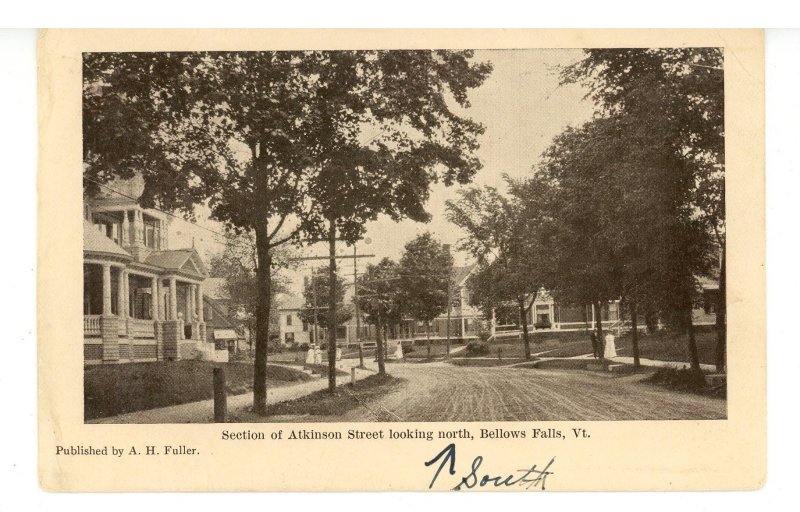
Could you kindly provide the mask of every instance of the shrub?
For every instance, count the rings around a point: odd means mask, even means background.
[[[304,342],[299,345],[299,350],[305,352],[307,352],[309,348],[309,344]]]
[[[404,354],[414,352],[414,348],[413,341],[407,341],[409,342],[404,341],[403,343],[402,341],[402,349]]]
[[[662,385],[675,390],[697,392],[703,393],[707,388],[706,382],[703,375],[687,368],[680,369],[670,368],[660,368],[649,380],[656,384]]]
[[[488,342],[488,341],[491,336],[491,331],[486,329],[481,325],[478,330],[477,335],[480,341],[480,342],[484,343]]]
[[[466,352],[467,356],[471,356],[488,355],[490,351],[488,345],[484,342],[469,342],[466,348]]]

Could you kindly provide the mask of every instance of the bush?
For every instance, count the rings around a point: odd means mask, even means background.
[[[299,349],[300,351],[307,352],[309,349],[309,344],[305,342],[299,345]]]
[[[403,341],[402,344],[402,349],[404,354],[408,354],[409,353],[414,352],[414,348],[413,341]]]
[[[488,355],[490,351],[488,344],[484,342],[469,342],[466,347],[466,355],[471,356]]]
[[[660,368],[650,379],[651,382],[676,390],[702,393],[706,391],[707,387],[704,375],[687,368],[682,369],[668,368]]]

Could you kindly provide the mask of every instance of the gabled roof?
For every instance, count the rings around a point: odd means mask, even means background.
[[[128,259],[132,259],[132,255],[126,251],[112,240],[102,233],[90,222],[84,220],[83,227],[84,227],[83,248],[85,253],[92,253],[98,255],[102,255],[118,257]]]
[[[163,268],[168,270],[181,271],[203,277],[208,274],[199,255],[195,249],[180,249],[178,250],[173,250],[157,251],[149,254],[145,260],[145,263]]]
[[[453,280],[456,285],[463,285],[463,283],[469,276],[472,272],[476,265],[477,264],[474,264],[461,267],[453,267]]]

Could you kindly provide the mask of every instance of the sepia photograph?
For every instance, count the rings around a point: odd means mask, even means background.
[[[83,365],[82,421],[93,424],[452,422],[538,422],[528,436],[557,439],[565,434],[547,421],[727,420],[725,50],[718,46],[609,47],[586,48],[152,51],[86,51],[81,54],[82,169],[61,169],[65,174],[82,173],[83,233],[83,348],[74,339],[69,353]],[[327,435],[325,428],[306,426],[303,435]],[[401,428],[397,438],[417,436],[419,430]],[[511,435],[498,423],[496,437]]]

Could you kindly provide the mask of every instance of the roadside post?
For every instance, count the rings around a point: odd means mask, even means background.
[[[221,368],[213,368],[213,375],[214,401],[214,423],[225,423],[227,414],[227,397],[225,388],[226,386],[226,380],[224,370]]]

